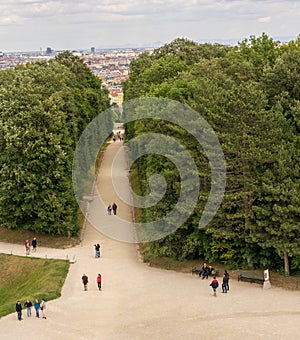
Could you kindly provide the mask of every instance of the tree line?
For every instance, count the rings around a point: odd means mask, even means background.
[[[75,198],[72,182],[72,164],[74,152],[80,135],[90,121],[109,106],[108,90],[102,88],[100,79],[93,74],[80,58],[67,51],[56,56],[53,60],[30,63],[0,72],[0,224],[5,227],[13,229],[27,229],[37,232],[73,236],[77,235],[80,227],[78,219],[78,205]]]
[[[184,130],[167,122],[148,120],[138,120],[126,124],[127,139],[150,131],[173,135],[192,153],[197,166],[201,189],[196,209],[185,224],[168,236],[149,244],[152,252],[158,256],[166,256],[181,260],[203,258],[210,262],[220,261],[233,268],[259,268],[284,269],[286,274],[300,270],[300,194],[299,170],[300,90],[300,37],[285,44],[275,41],[264,33],[259,37],[252,36],[233,47],[216,44],[199,44],[189,40],[179,38],[157,49],[152,53],[145,52],[131,63],[129,79],[123,84],[125,100],[147,97],[168,98],[187,105],[196,111],[211,125],[218,137],[225,156],[227,177],[224,199],[216,215],[205,229],[198,228],[198,223],[209,194],[211,186],[210,163],[200,145]],[[153,220],[172,209],[180,193],[178,172],[170,161],[153,154],[142,157],[133,164],[138,180],[138,190],[143,196],[149,193],[148,179],[154,172],[164,175],[168,185],[164,198],[153,207],[140,210],[140,220],[146,222]]]

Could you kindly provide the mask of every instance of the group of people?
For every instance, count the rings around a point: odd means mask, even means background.
[[[223,274],[222,287],[222,293],[227,293],[229,290],[229,280],[230,276],[226,269]],[[213,290],[213,294],[216,298],[217,294],[217,288],[219,287],[219,283],[216,277],[217,276],[214,276],[212,282],[210,284]]]
[[[111,215],[112,210],[113,212],[113,214],[116,215],[117,211],[117,206],[115,202],[111,205],[111,204],[108,205],[107,210],[108,215]]]
[[[26,240],[24,245],[25,245],[26,256],[29,255],[30,255],[31,247],[32,245],[32,252],[36,252],[37,246],[37,240],[35,236],[31,242],[31,245],[28,239]]]
[[[42,313],[42,318],[45,319],[46,319],[46,302],[44,298],[39,301],[39,300],[37,297],[32,305],[32,303],[28,298],[24,304],[25,309],[26,308],[27,313],[27,317],[31,317],[32,315],[32,307],[36,308],[35,309],[37,319],[38,318],[40,318],[40,310]],[[22,316],[22,312],[23,308],[21,302],[18,300],[16,304],[16,308],[17,316],[19,321],[23,320]]]
[[[82,278],[83,288],[84,286],[84,291],[87,291],[88,281],[89,283],[88,278],[89,277],[85,274],[83,274]],[[100,291],[101,291],[102,279],[102,277],[100,273],[97,276],[96,280],[97,286],[99,290]]]
[[[208,279],[208,276],[213,275],[215,275],[216,274],[214,268],[212,266],[208,266],[206,265],[208,264],[204,263],[199,273],[199,277],[202,277],[202,279]]]
[[[119,131],[115,134],[114,134],[113,138],[113,142],[117,141],[115,140],[123,141],[123,134],[122,136],[121,131]]]

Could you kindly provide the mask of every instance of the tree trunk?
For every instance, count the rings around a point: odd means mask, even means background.
[[[289,262],[288,253],[286,252],[284,252],[284,267],[285,275],[289,276],[290,275]]]

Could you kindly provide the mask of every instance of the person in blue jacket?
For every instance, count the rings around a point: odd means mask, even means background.
[[[36,298],[34,303],[34,307],[36,312],[36,317],[38,317],[39,318],[40,304],[39,300]]]

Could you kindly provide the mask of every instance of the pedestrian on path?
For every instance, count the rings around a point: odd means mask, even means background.
[[[22,319],[22,306],[19,300],[18,300],[16,304],[16,309],[18,320],[21,321]]]
[[[109,204],[107,208],[107,211],[108,215],[111,215],[112,208],[113,207]]]
[[[228,293],[229,290],[229,282],[230,276],[228,272],[227,271],[227,270],[224,271],[224,275],[226,278],[225,282],[226,284],[226,289]]]
[[[42,312],[42,318],[45,319],[46,319],[46,303],[44,297],[41,301],[40,308]]]
[[[27,317],[31,317],[32,315],[31,313],[32,303],[28,298],[24,304],[25,308],[26,306],[27,313]]]
[[[36,298],[34,303],[34,307],[36,312],[36,317],[39,318],[40,304],[39,300],[37,299],[39,298]]]
[[[26,256],[29,255],[30,255],[30,244],[29,240],[26,240],[25,243]]]
[[[82,278],[82,282],[84,287],[84,291],[87,291],[88,278],[86,274],[83,274]]]
[[[94,245],[95,251],[95,256],[96,258],[100,258],[100,244],[98,243]]]
[[[97,282],[98,288],[101,292],[101,289],[102,277],[100,273],[99,273],[97,277]]]
[[[115,202],[114,202],[112,206],[113,214],[116,215],[117,210],[117,206]]]
[[[32,247],[32,251],[35,252],[36,252],[37,244],[37,242],[36,237],[34,237],[31,243]]]
[[[210,287],[211,286],[213,290],[213,294],[216,298],[217,295],[216,292],[219,285],[218,280],[217,281],[216,276],[214,276],[212,282],[210,283]]]

